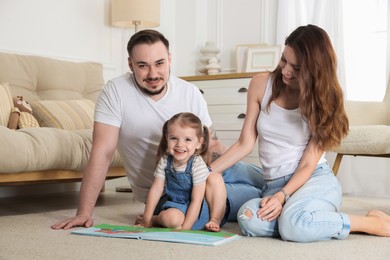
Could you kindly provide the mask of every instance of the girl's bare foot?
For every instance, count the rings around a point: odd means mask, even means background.
[[[372,229],[372,234],[374,235],[386,237],[390,237],[390,216],[381,211],[377,210],[372,210],[367,213],[367,217],[371,218],[375,221],[375,225],[373,231]]]
[[[221,231],[220,230],[220,224],[219,226],[220,221],[219,221],[215,218],[211,218],[208,223],[205,224],[205,228],[210,231],[217,232]]]

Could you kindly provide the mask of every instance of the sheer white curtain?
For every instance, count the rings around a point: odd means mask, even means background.
[[[342,0],[343,6],[344,40],[345,52],[344,51],[346,76],[346,97],[351,100],[374,101],[382,101],[387,85],[389,62],[386,56],[386,52],[389,52],[387,48],[388,28],[388,0]]]
[[[277,42],[280,44],[284,42],[285,37],[289,35],[295,28],[301,25],[305,25],[311,23],[319,26],[326,30],[333,40],[339,35],[343,33],[339,31],[342,26],[340,26],[342,19],[341,15],[342,13],[342,6],[341,1],[337,0],[279,0],[278,3],[277,26]]]

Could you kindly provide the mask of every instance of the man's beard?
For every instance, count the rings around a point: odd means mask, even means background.
[[[143,87],[138,85],[138,82],[137,84],[139,88],[140,88],[142,92],[150,96],[153,96],[161,94],[165,89],[166,87],[166,83],[161,89],[153,91],[152,91]]]
[[[151,96],[153,96],[161,94],[166,88],[167,84],[165,84],[161,89],[154,91],[150,91],[152,90],[147,89],[139,84],[135,77],[134,73],[132,76],[133,81],[140,90],[145,94]],[[152,81],[155,80],[154,78],[150,78],[148,79]],[[158,79],[163,80],[163,78],[160,78]]]

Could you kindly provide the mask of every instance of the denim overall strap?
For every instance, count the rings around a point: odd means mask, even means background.
[[[191,156],[187,163],[187,165],[185,171],[185,172],[191,174],[192,176],[192,168],[194,157],[195,156]]]
[[[187,163],[187,165],[185,171],[187,173],[188,173],[192,174],[192,166],[194,158],[194,156],[191,156]],[[167,160],[167,166],[164,168],[167,169],[167,168],[173,170],[173,157],[172,155],[168,155]]]

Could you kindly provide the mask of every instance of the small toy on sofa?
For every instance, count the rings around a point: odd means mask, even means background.
[[[18,129],[33,127],[39,127],[39,124],[35,117],[32,114],[32,109],[29,103],[25,100],[24,100],[23,96],[14,96],[13,98],[13,102],[14,106],[11,112],[9,119],[8,128],[15,130]]]

